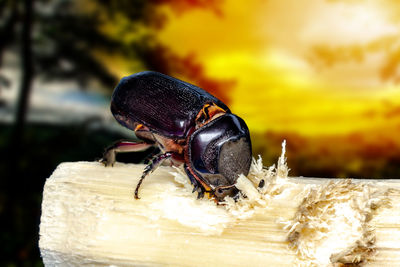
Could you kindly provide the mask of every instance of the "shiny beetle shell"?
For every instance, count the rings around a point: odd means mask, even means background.
[[[138,196],[138,189],[145,176],[152,171],[165,160],[169,160],[174,165],[184,165],[185,171],[194,187],[193,191],[197,191],[200,198],[206,193],[220,202],[227,195],[234,197],[238,192],[234,184],[240,174],[248,175],[252,157],[251,142],[248,128],[245,122],[239,117],[233,114],[224,103],[199,87],[157,72],[145,71],[123,78],[112,93],[111,110],[118,123],[134,131],[136,135],[143,142],[133,142],[121,141],[108,148],[104,154],[102,161],[106,166],[114,163],[116,153],[143,150],[151,146],[157,146],[160,150],[160,154],[156,155],[144,171],[135,192],[136,199]]]

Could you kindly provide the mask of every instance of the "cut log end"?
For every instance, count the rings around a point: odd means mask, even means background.
[[[316,179],[287,177],[288,171],[283,151],[276,167],[264,168],[261,158],[253,161],[249,175],[239,177],[236,185],[241,191],[241,197],[236,201],[228,197],[222,205],[218,205],[212,200],[206,198],[198,200],[187,177],[180,168],[160,167],[143,182],[139,200],[134,200],[134,189],[144,167],[140,165],[117,163],[112,169],[96,162],[61,163],[44,185],[39,245],[45,266],[79,266],[86,264],[102,266],[106,265],[127,266],[137,265],[210,266],[281,266],[306,265],[325,266],[345,264],[363,264],[379,266],[400,264],[400,183],[395,180],[360,180]]]

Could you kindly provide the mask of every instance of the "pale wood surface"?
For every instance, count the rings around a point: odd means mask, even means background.
[[[241,216],[223,206],[218,206],[209,199],[197,200],[188,187],[175,181],[171,172],[177,172],[171,167],[161,167],[153,173],[143,182],[139,201],[133,198],[134,189],[145,165],[124,164],[118,163],[112,168],[106,168],[96,162],[62,163],[46,182],[43,194],[42,212],[39,244],[45,266],[80,266],[84,265],[107,266],[113,265],[118,266],[281,266],[310,265],[298,257],[295,250],[288,248],[288,229],[284,228],[281,222],[289,221],[293,219],[310,185],[315,188],[327,183],[329,179],[286,178],[288,182],[279,194],[270,198],[265,208],[257,208],[253,215]],[[376,245],[378,253],[369,260],[367,266],[400,266],[400,193],[396,190],[390,194],[391,207],[379,209],[370,222],[376,229]],[[374,188],[400,188],[400,183],[395,180],[371,181]]]

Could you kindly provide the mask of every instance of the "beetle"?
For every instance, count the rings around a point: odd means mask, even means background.
[[[145,168],[135,190],[135,198],[139,199],[138,193],[141,184],[145,177],[159,166],[163,161],[168,160],[175,166],[183,165],[185,171],[193,187],[193,192],[198,191],[198,198],[202,198],[205,194],[219,202],[226,196],[236,197],[239,191],[234,184],[240,174],[248,175],[252,156],[252,150],[249,130],[243,119],[231,113],[228,107],[221,101],[201,88],[169,76],[153,71],[144,71],[122,78],[114,90],[111,99],[111,111],[115,119],[122,125],[133,131],[140,142],[119,141],[107,148],[100,161],[106,166],[112,166],[115,162],[117,152],[127,152],[142,151],[154,146],[159,148],[160,153],[154,156],[150,162]]]

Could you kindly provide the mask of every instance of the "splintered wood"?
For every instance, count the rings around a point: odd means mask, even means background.
[[[140,193],[141,200],[134,200],[134,188],[145,166],[118,163],[113,167],[106,168],[98,162],[84,162],[62,163],[46,181],[43,196],[39,246],[45,266],[166,266],[338,266],[348,264],[368,266],[400,266],[400,183],[396,180],[348,180],[287,177],[288,171],[285,160],[284,150],[276,166],[264,169],[260,158],[253,161],[249,176],[240,176],[236,184],[243,194],[238,201],[226,197],[224,205],[216,205],[214,201],[207,199],[197,199],[187,178],[180,168],[160,167],[143,182]]]

